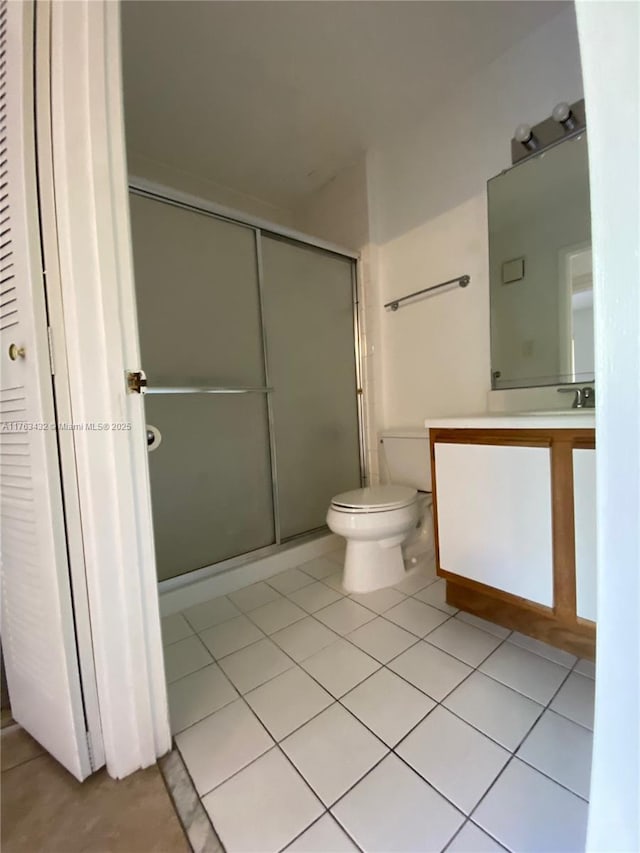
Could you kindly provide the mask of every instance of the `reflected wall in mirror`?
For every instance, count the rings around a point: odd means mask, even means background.
[[[590,211],[587,144],[586,133],[581,133],[509,169],[488,182],[492,388],[501,389],[594,381],[593,314]]]

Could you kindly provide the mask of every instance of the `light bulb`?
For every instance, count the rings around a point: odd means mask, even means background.
[[[531,128],[528,124],[524,123],[517,126],[514,133],[514,136],[517,141],[524,144],[530,141],[532,137],[532,132]]]
[[[553,108],[552,113],[552,117],[556,122],[560,123],[564,123],[571,115],[571,110],[569,104],[565,102],[560,102]]]
[[[531,128],[528,124],[524,123],[519,125],[518,125],[514,133],[515,139],[524,146],[527,150],[532,152],[538,149],[539,143]]]
[[[576,129],[578,124],[569,104],[565,102],[560,102],[552,109],[552,118],[563,127],[565,132],[570,132]]]

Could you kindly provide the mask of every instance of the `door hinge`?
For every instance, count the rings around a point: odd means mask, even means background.
[[[53,344],[52,330],[50,326],[47,326],[47,332],[48,348],[50,365],[50,369],[51,375],[55,375],[54,351]]]
[[[135,393],[142,394],[144,393],[144,389],[147,385],[147,380],[143,371],[126,371],[126,385],[128,393]]]
[[[95,765],[95,757],[94,753],[92,740],[91,735],[89,731],[85,731],[89,763],[91,771],[95,771],[97,769]]]
[[[92,731],[86,728],[85,732],[88,756],[91,773],[94,772],[105,764],[104,753],[102,745],[100,733],[95,731],[92,735]],[[94,738],[98,742],[94,744]]]

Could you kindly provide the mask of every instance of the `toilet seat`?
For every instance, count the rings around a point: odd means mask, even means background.
[[[331,507],[339,512],[357,513],[368,513],[385,512],[405,507],[415,502],[418,493],[415,489],[403,486],[386,485],[384,486],[372,486],[346,492],[335,496],[331,502]]]

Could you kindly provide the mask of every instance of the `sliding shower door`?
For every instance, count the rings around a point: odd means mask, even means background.
[[[205,567],[226,568],[232,558],[323,528],[331,496],[360,485],[360,455],[354,329],[354,262],[348,258],[228,220],[179,199],[133,190],[130,196],[132,237],[142,363],[148,382],[145,394],[152,504],[159,580],[167,580]]]
[[[147,425],[156,431],[149,460],[158,574],[161,581],[275,543],[270,447],[255,230],[167,202],[132,194],[130,204],[142,363],[149,382],[145,402]]]
[[[354,347],[354,262],[348,258],[284,239],[263,235],[261,240],[265,322],[269,367],[269,379],[275,390],[272,397],[280,533],[284,540],[323,526],[331,499],[335,494],[360,487],[359,435],[356,392],[357,388]]]

